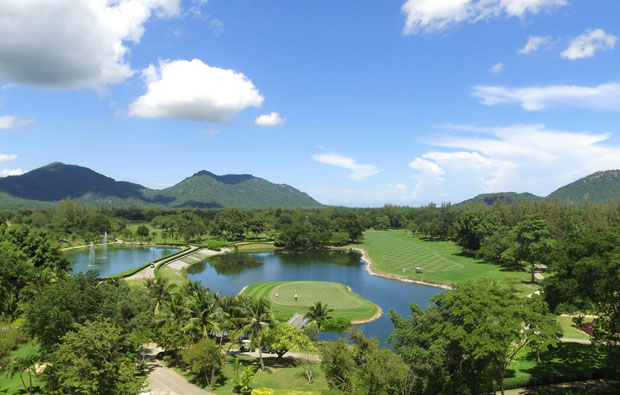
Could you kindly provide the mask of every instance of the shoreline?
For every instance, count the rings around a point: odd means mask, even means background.
[[[399,281],[409,283],[427,286],[430,286],[447,290],[454,290],[451,286],[447,284],[437,283],[416,279],[406,276],[382,272],[374,268],[374,263],[368,254],[367,250],[357,247],[332,247],[332,249],[339,250],[346,250],[344,249],[359,251],[362,255],[362,260],[366,263],[365,268],[366,272],[371,275],[375,276]]]

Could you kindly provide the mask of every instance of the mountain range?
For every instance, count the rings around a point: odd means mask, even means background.
[[[551,202],[555,201],[557,202],[581,206],[587,203],[592,204],[600,204],[615,203],[620,200],[620,170],[609,170],[605,171],[599,171],[561,187],[544,197],[539,196],[529,193],[504,192],[480,194],[459,204],[462,205],[470,202],[477,203],[484,203],[490,205],[499,199],[503,199],[508,203],[544,201]]]
[[[270,206],[275,207],[321,207],[321,204],[308,195],[286,184],[275,184],[263,179],[247,174],[238,175],[232,174],[219,176],[207,171],[200,171],[171,187],[160,190],[150,189],[138,184],[115,180],[84,167],[56,162],[21,175],[0,178],[0,208],[30,207],[35,208],[51,207],[67,197],[87,205],[120,207],[135,206],[154,206],[212,208],[228,207],[253,208]]]
[[[56,162],[21,175],[0,178],[0,208],[39,208],[52,207],[67,197],[86,205],[120,207],[184,207],[207,208],[235,207],[240,208],[277,207],[294,207],[307,208],[322,207],[320,203],[308,195],[286,184],[276,184],[249,174],[216,175],[208,171],[200,171],[171,187],[159,190],[151,189],[135,183],[115,180],[84,167]],[[508,203],[546,201],[554,201],[580,206],[586,203],[603,204],[620,201],[620,170],[609,170],[594,173],[562,187],[545,197],[527,193],[506,192],[481,194],[458,204],[463,205],[470,202],[492,204],[501,198]]]

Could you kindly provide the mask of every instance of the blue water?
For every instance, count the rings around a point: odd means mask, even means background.
[[[332,251],[308,251],[300,252],[277,251],[264,253],[239,253],[213,257],[192,266],[187,271],[188,279],[201,281],[204,287],[226,295],[235,295],[244,287],[252,283],[266,281],[287,281],[306,280],[339,282],[347,285],[356,293],[380,306],[385,313],[392,309],[404,316],[410,315],[409,303],[413,302],[423,307],[428,303],[428,299],[440,293],[442,289],[397,281],[369,275],[366,271],[360,254],[356,252]],[[393,329],[392,322],[383,314],[379,320],[358,326],[366,336],[376,337],[384,346]],[[320,335],[322,340],[333,340],[344,335],[342,333],[326,333]]]
[[[88,248],[76,250],[70,250],[66,252],[67,258],[72,265],[73,273],[86,272],[90,270],[97,270],[100,277],[105,277],[125,271],[148,263],[179,251],[177,248],[143,247],[114,246],[110,245],[106,247],[98,246],[93,249],[94,257],[90,257],[90,251]]]

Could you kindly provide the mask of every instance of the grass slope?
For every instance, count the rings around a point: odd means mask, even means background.
[[[343,284],[332,282],[307,281],[284,282],[261,282],[252,284],[243,291],[244,295],[256,298],[265,297],[270,301],[275,314],[289,317],[296,313],[304,314],[308,312],[310,307],[320,301],[335,310],[330,314],[335,317],[342,317],[354,321],[369,319],[377,313],[379,307],[352,292]],[[298,294],[298,301],[294,299],[294,294]],[[280,295],[275,297],[276,292]]]
[[[512,284],[522,293],[532,293],[536,288],[527,283],[528,275],[525,271],[507,271],[499,266],[485,263],[462,254],[461,248],[453,242],[445,241],[428,241],[413,237],[404,230],[377,231],[367,230],[365,234],[363,241],[359,246],[367,251],[374,264],[375,269],[382,272],[418,279],[449,284],[456,284],[482,278],[487,278]],[[422,273],[415,273],[416,266],[422,268]],[[407,272],[402,272],[404,267]]]

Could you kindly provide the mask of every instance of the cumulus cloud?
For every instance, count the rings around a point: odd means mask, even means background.
[[[0,163],[5,162],[9,162],[14,160],[17,159],[18,156],[14,154],[10,155],[0,153]]]
[[[584,86],[562,85],[537,86],[521,88],[514,88],[499,86],[477,86],[472,89],[472,96],[481,100],[482,104],[489,106],[505,104],[516,104],[528,111],[538,111],[555,107],[575,107],[589,109],[615,111],[620,111],[620,83],[605,83],[600,85],[591,87]]]
[[[530,36],[525,46],[518,51],[518,53],[523,54],[528,54],[536,51],[543,47],[548,46],[551,42],[551,36]]]
[[[568,4],[566,0],[409,0],[400,8],[406,16],[406,22],[402,32],[406,34],[416,34],[440,31],[462,22],[473,23],[503,15],[521,17],[527,14],[536,14],[542,10]]]
[[[269,114],[265,114],[261,115],[252,122],[256,125],[264,127],[274,127],[282,125],[286,120],[286,119],[281,118],[279,112],[272,112]]]
[[[129,50],[127,44],[139,42],[145,30],[144,24],[154,13],[160,17],[170,17],[178,14],[181,0],[30,0],[26,1],[0,1],[0,76],[13,82],[56,88],[97,88],[103,84],[120,82],[132,75],[133,71],[125,58]]]
[[[252,82],[244,74],[228,69],[223,69],[210,66],[197,59],[190,60],[161,61],[158,67],[151,65],[143,71],[143,76],[146,82],[146,93],[137,99],[130,105],[129,114],[136,117],[147,118],[167,118],[214,122],[223,122],[233,115],[250,106],[259,107],[264,99]]]
[[[573,60],[590,57],[594,56],[595,52],[599,50],[606,50],[613,49],[618,39],[618,36],[606,33],[601,29],[588,29],[585,33],[573,39],[566,50],[561,53],[561,57],[565,59]]]
[[[422,179],[425,185],[422,191],[434,197],[446,192],[458,202],[481,192],[526,191],[545,196],[558,187],[596,171],[620,168],[620,147],[609,142],[611,133],[569,132],[547,128],[545,125],[512,125],[507,127],[499,127],[489,128],[483,133],[464,131],[456,135],[434,138],[426,143],[445,149],[446,152],[431,151],[422,155],[420,159],[430,163],[443,170],[442,181],[428,177]]]
[[[493,74],[497,74],[501,73],[504,69],[504,67],[505,67],[503,63],[496,63],[489,71]]]
[[[343,168],[350,170],[352,172],[347,177],[357,181],[360,181],[378,173],[382,170],[377,167],[369,164],[360,164],[353,158],[336,153],[330,153],[326,154],[316,154],[311,157],[318,162]]]
[[[0,130],[5,129],[12,129],[30,124],[34,122],[34,119],[20,120],[16,116],[12,115],[6,115],[4,116],[0,116]]]
[[[0,171],[0,178],[1,178],[9,176],[14,176],[21,175],[26,173],[27,172],[21,169],[3,169],[1,170]]]

